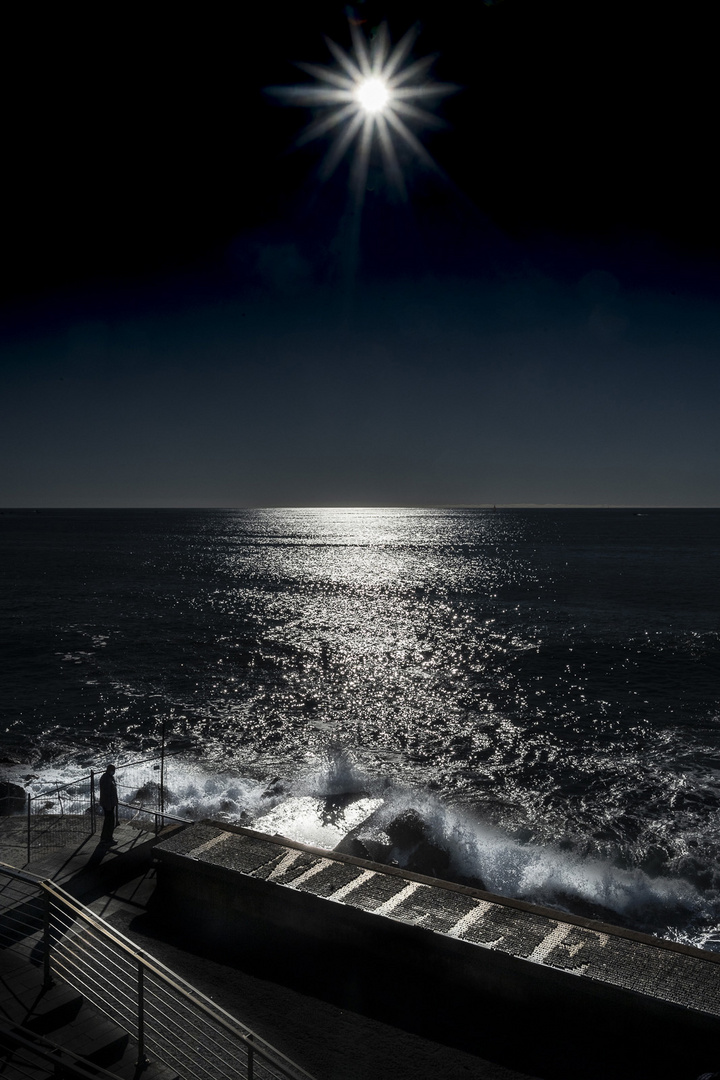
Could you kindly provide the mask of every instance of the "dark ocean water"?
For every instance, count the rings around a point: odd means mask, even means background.
[[[676,939],[720,949],[720,572],[720,510],[379,510],[118,511],[6,511],[0,515],[0,641],[4,671],[0,729],[5,753],[40,775],[34,785],[83,773],[109,758],[127,761],[153,746],[162,726],[189,741],[171,782],[177,812],[259,815],[266,781],[278,775],[286,782],[273,804],[272,828],[311,842],[325,839],[312,802],[329,794],[362,796],[353,812],[375,811],[376,828],[412,806],[435,842],[450,854],[452,874],[480,877],[491,890],[602,916]],[[336,825],[337,836],[354,823],[351,812]]]

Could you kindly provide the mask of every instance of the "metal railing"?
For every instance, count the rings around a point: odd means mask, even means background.
[[[117,1076],[78,1054],[18,1025],[9,1025],[0,1021],[0,1073],[15,1077],[26,1076],[30,1080],[37,1080],[40,1069],[44,1069],[48,1078],[66,1077],[75,1080],[118,1080]]]
[[[89,775],[63,785],[59,784],[27,799],[27,863],[41,852],[79,842],[96,832],[100,815],[96,800],[96,773],[92,770]],[[118,810],[119,819],[142,825],[145,821],[157,833],[167,820],[174,821],[182,820],[165,813],[167,790],[166,782],[170,753],[164,752],[159,756],[130,762],[116,767],[115,777],[120,803]]]
[[[54,883],[0,863],[0,948],[12,948],[37,966],[43,965],[43,983],[50,986],[55,977],[64,980],[136,1040],[138,1067],[142,1066],[150,1054],[189,1080],[313,1080],[310,1076],[259,1036],[149,954],[137,949],[134,944]]]

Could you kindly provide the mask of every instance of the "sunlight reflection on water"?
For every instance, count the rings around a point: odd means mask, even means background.
[[[303,776],[311,758],[350,755],[365,790],[406,789],[463,810],[524,844],[555,845],[579,857],[609,859],[617,867],[682,875],[711,892],[720,881],[716,857],[720,726],[717,702],[718,515],[574,511],[544,512],[438,509],[74,513],[41,520],[6,521],[4,555],[14,602],[0,618],[8,653],[6,745],[26,740],[37,772],[43,765],[93,760],[102,751],[136,755],[154,744],[165,721],[180,727],[207,768],[258,778]]]
[[[360,752],[400,752],[407,771],[433,769],[435,782],[444,786],[443,771],[458,765],[482,782],[489,745],[486,719],[498,710],[497,692],[512,691],[511,658],[540,645],[539,628],[509,629],[498,606],[499,589],[534,590],[537,570],[518,551],[525,523],[502,515],[446,510],[310,510],[257,512],[253,543],[248,543],[246,518],[240,520],[242,535],[238,544],[227,543],[216,555],[216,571],[233,582],[216,590],[211,603],[224,615],[246,621],[251,611],[256,645],[246,667],[274,674],[261,680],[262,717],[256,715],[255,743],[279,741],[278,725],[286,726],[291,757],[308,738],[315,744],[331,738],[355,745]]]

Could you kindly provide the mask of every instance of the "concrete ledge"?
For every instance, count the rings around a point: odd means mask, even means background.
[[[377,863],[337,851],[330,851],[287,838],[277,834],[268,834],[247,828],[205,819],[200,824],[217,830],[255,838],[298,850],[322,858],[330,858],[334,861],[348,863],[377,872],[424,884],[436,889],[463,894],[516,910],[538,915],[543,918],[568,924],[646,944],[720,965],[720,953],[711,952],[597,920],[517,899],[504,897],[481,889],[420,874],[397,867]]]
[[[490,1000],[569,1017],[603,1013],[609,1022],[619,1014],[673,1029],[673,1037],[697,1037],[702,1031],[716,1038],[720,1030],[720,959],[716,955],[461,886],[237,827],[229,828],[204,821],[155,846],[158,867],[156,899],[164,914],[224,943],[228,950],[289,954],[298,949],[334,958],[339,968],[351,964],[377,973],[402,970],[405,978],[420,980],[432,991],[469,997],[480,1007]]]

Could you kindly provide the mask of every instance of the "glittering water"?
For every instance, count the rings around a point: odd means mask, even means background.
[[[494,890],[579,909],[592,904],[628,923],[714,947],[720,908],[720,874],[717,866],[720,750],[719,511],[538,510],[382,510],[132,511],[7,511],[0,516],[0,560],[3,596],[0,641],[6,658],[2,727],[7,756],[29,762],[42,777],[137,753],[157,739],[161,725],[191,740],[176,787],[177,804],[205,812],[258,813],[259,786],[278,775],[297,802],[329,792],[356,791],[391,815],[411,805],[450,852],[456,874],[478,874]]]

